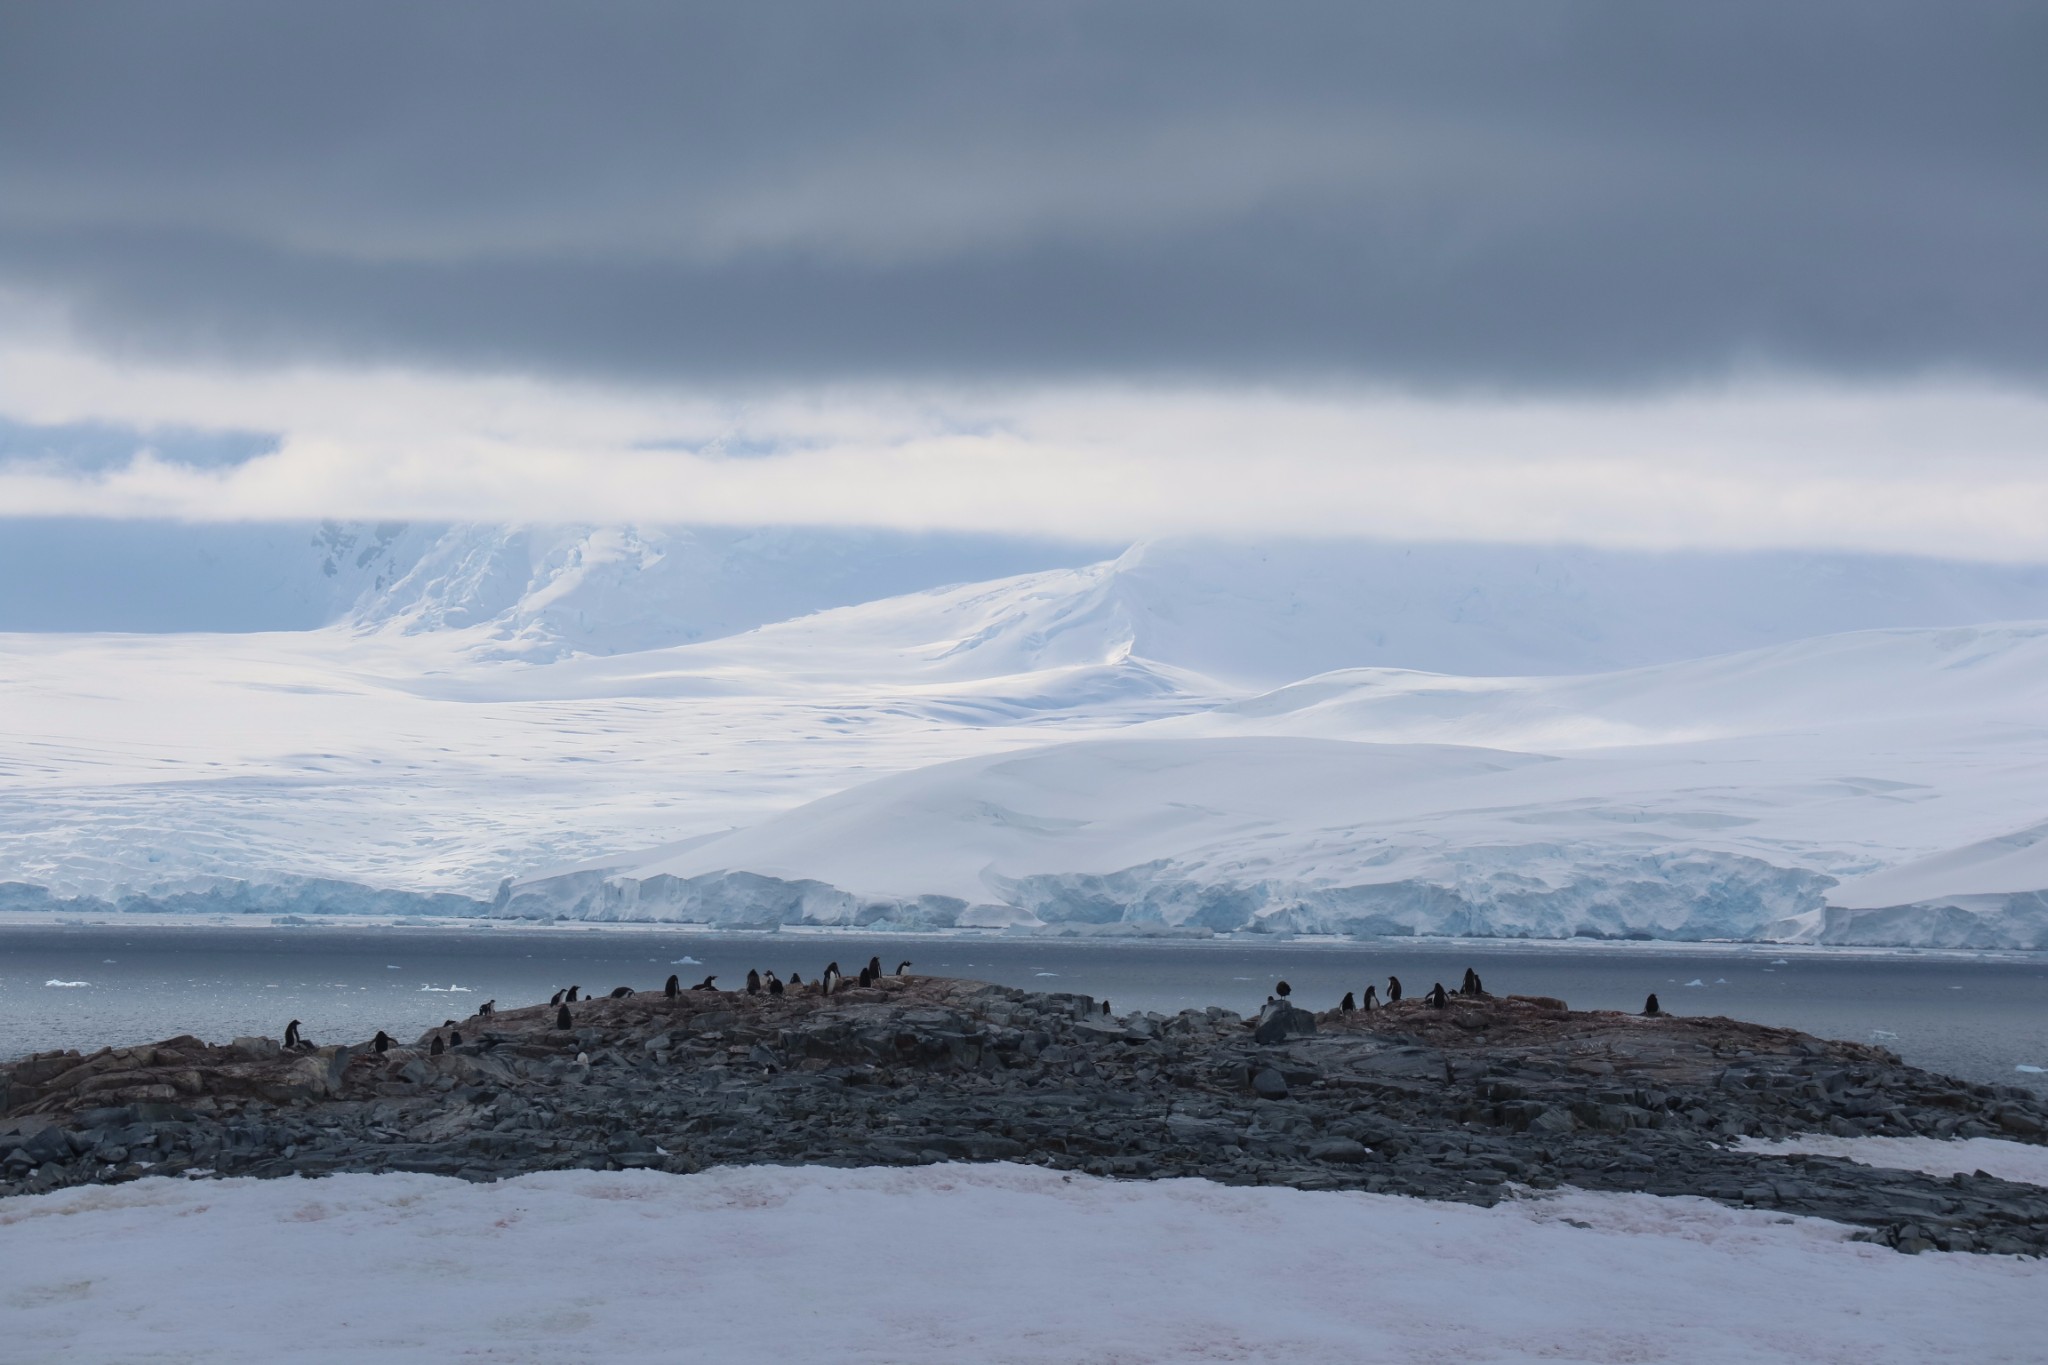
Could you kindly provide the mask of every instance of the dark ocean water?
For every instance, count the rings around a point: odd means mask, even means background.
[[[1577,1008],[1638,1009],[1653,990],[1671,1013],[1724,1015],[1889,1047],[1917,1065],[1971,1079],[2048,1088],[2048,1074],[2017,1069],[2048,1066],[2048,955],[1879,954],[1807,949],[1417,942],[1095,941],[936,937],[696,934],[614,928],[577,930],[83,925],[0,925],[0,1055],[147,1041],[185,1032],[218,1042],[243,1034],[279,1035],[291,1017],[316,1041],[361,1041],[381,1028],[404,1038],[495,997],[502,1008],[537,1002],[572,982],[599,995],[620,984],[654,989],[673,971],[689,983],[716,972],[721,986],[738,987],[749,966],[812,977],[831,958],[851,968],[877,953],[888,967],[912,958],[914,970],[1108,998],[1117,1012],[1217,1005],[1252,1012],[1281,977],[1291,982],[1298,1002],[1318,1009],[1395,973],[1411,993],[1457,982],[1469,963],[1493,992],[1556,995]]]

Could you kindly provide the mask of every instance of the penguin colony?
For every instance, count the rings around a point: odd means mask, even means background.
[[[836,960],[827,964],[813,986],[806,987],[799,972],[792,972],[786,985],[773,970],[749,969],[745,979],[745,994],[779,996],[798,990],[829,997],[850,987]],[[1369,1012],[1383,1007],[1376,984],[1368,984],[1362,994],[1346,991],[1335,1008],[1340,1013]],[[579,984],[554,991],[548,1003],[556,1008],[555,1029],[567,1031],[575,1026],[569,1005],[580,1001]],[[302,1034],[302,1021],[293,1018],[286,1026],[282,1046],[285,1051],[312,1052],[316,1046]],[[450,1047],[461,1047],[464,1040],[453,1019],[443,1022],[450,1035],[433,1034],[429,1048],[430,1055],[441,1055]],[[1490,998],[1477,971],[1467,966],[1456,995],[1469,998]],[[884,975],[878,955],[860,968],[853,984],[869,988]],[[1423,1004],[1429,1009],[1448,1009],[1452,993],[1439,981],[1423,997]],[[1290,1001],[1294,990],[1289,982],[1280,979],[1267,999],[1268,1006]],[[1404,997],[1399,977],[1388,976],[1384,1005],[1398,1004]],[[663,994],[672,1001],[684,990],[677,975],[671,973],[664,984]],[[371,1044],[380,1055],[398,1044],[380,1029]],[[1650,993],[1641,1013],[1652,1018],[1663,1014],[1657,994]],[[701,992],[717,992],[715,973],[688,989]],[[488,1019],[497,1012],[494,998],[480,1004],[475,1016]],[[635,995],[635,988],[622,985],[608,993],[612,1000]],[[913,964],[907,960],[898,963],[891,975],[904,978]],[[1099,1007],[1103,1016],[1111,1015],[1111,1003],[1105,999]]]

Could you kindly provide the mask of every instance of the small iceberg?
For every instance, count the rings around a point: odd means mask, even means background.
[[[1787,959],[1780,958],[1778,959],[1773,959],[1770,965],[1774,967],[1779,966],[1790,965]]]
[[[46,987],[59,988],[88,988],[92,983],[85,981],[70,981],[52,978],[44,983]]]
[[[2028,1064],[2020,1064],[2015,1067],[2015,1072],[2026,1074],[2048,1074],[2048,1069],[2041,1066]]]
[[[423,983],[419,989],[423,992],[446,993],[470,993],[472,989],[452,984],[444,987]]]
[[[686,955],[680,958],[672,960],[670,965],[703,965],[700,961],[692,956]]]
[[[1705,984],[1703,979],[1695,978],[1683,984],[1688,987],[1703,987]]]
[[[1033,974],[1037,977],[1055,977],[1060,974],[1048,971],[1040,971]]]

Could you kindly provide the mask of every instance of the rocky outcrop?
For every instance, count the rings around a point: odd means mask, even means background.
[[[1105,1016],[1093,999],[937,978],[890,978],[834,995],[648,994],[579,1003],[566,1030],[547,1006],[463,1021],[463,1044],[433,1054],[430,1035],[380,1055],[362,1046],[289,1054],[265,1038],[218,1046],[183,1037],[144,1047],[32,1056],[0,1069],[0,1195],[157,1175],[314,1175],[344,1171],[416,1170],[487,1180],[540,1169],[650,1167],[676,1171],[743,1162],[859,1164],[1013,1160],[1129,1177],[1200,1176],[1225,1182],[1371,1190],[1480,1203],[1559,1184],[1707,1198],[1835,1219],[1900,1248],[2048,1253],[2048,1191],[1980,1175],[1942,1179],[1822,1158],[1736,1152],[1730,1139],[1806,1132],[2048,1139],[2048,1108],[2026,1090],[1965,1083],[1906,1066],[1885,1050],[1727,1020],[1573,1012],[1551,999],[1454,997],[1442,1011],[1415,1000],[1372,1012],[1311,1014],[1283,1001],[1252,1022],[1221,1009]]]

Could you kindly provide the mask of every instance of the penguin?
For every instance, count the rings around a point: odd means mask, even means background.
[[[763,986],[762,976],[758,970],[750,969],[747,974],[745,988],[747,995],[757,995],[761,993]]]
[[[863,966],[860,970],[857,980],[859,987],[864,989],[870,987],[876,978],[869,967]]]
[[[1470,993],[1475,997],[1481,997],[1486,995],[1481,978],[1475,971],[1472,975],[1472,989]]]
[[[623,985],[614,989],[610,994],[610,998],[615,999],[619,999],[631,996],[634,992],[632,987]]]
[[[573,1027],[572,1017],[566,1002],[558,1006],[555,1022],[555,1027],[559,1030],[567,1030]]]
[[[445,1044],[441,1035],[436,1034],[433,1038],[429,1051],[431,1056],[441,1056],[445,1050]]]
[[[1431,1008],[1440,1010],[1448,1007],[1448,995],[1441,983],[1437,981],[1427,996],[1427,1002]]]
[[[1102,1003],[1101,1013],[1106,1016],[1111,1015],[1111,1004],[1106,998]]]
[[[828,997],[834,993],[842,979],[838,965],[835,961],[828,964],[821,979],[821,995]]]
[[[788,985],[793,988],[800,987],[804,984],[801,980],[800,973],[792,972]]]
[[[866,969],[869,975],[870,982],[883,976],[878,955],[871,957]]]
[[[900,977],[906,975],[908,968],[914,964],[908,960],[897,963],[894,975]]]
[[[1661,1011],[1660,1003],[1656,994],[1651,992],[1648,996],[1642,1012],[1644,1016],[1653,1017],[1660,1015]]]
[[[1402,987],[1397,977],[1392,976],[1388,977],[1387,1004],[1398,1003],[1402,998]]]
[[[1476,993],[1475,986],[1476,976],[1473,970],[1468,966],[1464,971],[1459,992],[1463,995],[1470,996]]]
[[[449,1044],[450,1047],[461,1047],[463,1042],[462,1036],[458,1029],[451,1032]]]
[[[580,986],[572,985],[568,990],[564,1003],[577,1003],[579,999]]]
[[[476,1012],[477,1016],[483,1018],[491,1018],[495,1013],[495,998],[483,1003]]]
[[[556,991],[548,1003],[551,1006],[558,1006],[562,1004],[567,993],[566,989],[561,989]]]
[[[772,970],[765,974],[765,988],[770,996],[782,996],[785,992],[785,986]]]
[[[1340,1012],[1354,1012],[1356,1008],[1354,994],[1347,991],[1340,1002],[1339,1008]]]
[[[391,1047],[393,1041],[381,1028],[376,1034],[372,1043],[375,1051],[379,1054],[387,1053]]]
[[[1369,1012],[1378,1007],[1377,992],[1377,987],[1373,985],[1368,985],[1362,999],[1362,1010]]]
[[[715,992],[717,988],[715,986],[716,974],[708,976],[701,982],[692,988],[693,991],[707,992]]]
[[[443,1025],[440,1027],[447,1028],[453,1028],[457,1021],[451,1018],[452,1019],[444,1019]]]
[[[284,1050],[296,1050],[300,1047],[301,1041],[300,1030],[301,1024],[299,1020],[295,1019],[288,1023],[285,1033],[282,1046]]]
[[[667,978],[664,988],[665,997],[672,1000],[676,998],[680,992],[679,975],[672,974]]]
[[[1276,984],[1275,992],[1280,998],[1285,999],[1291,995],[1291,985],[1283,979]]]

